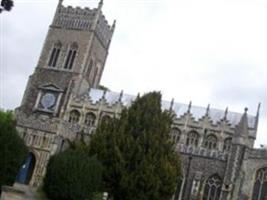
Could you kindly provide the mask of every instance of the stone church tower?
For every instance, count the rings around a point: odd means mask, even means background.
[[[67,101],[70,93],[80,94],[90,87],[97,88],[99,84],[105,65],[111,40],[115,27],[115,22],[111,27],[106,20],[102,13],[101,9],[103,5],[102,1],[99,3],[98,8],[94,9],[84,8],[86,9],[68,7],[64,7],[61,0],[58,4],[54,18],[47,35],[37,66],[34,73],[30,78],[25,92],[20,110],[29,115],[34,111],[53,115],[58,117]]]
[[[20,107],[16,109],[17,127],[21,135],[31,150],[32,154],[27,167],[23,176],[19,177],[19,182],[29,184],[35,186],[39,185],[45,172],[45,167],[48,161],[49,157],[57,151],[62,141],[59,136],[62,126],[62,119],[65,113],[70,97],[82,94],[90,88],[97,88],[99,84],[105,65],[113,33],[115,29],[115,20],[113,25],[109,25],[102,12],[103,0],[100,1],[97,8],[85,8],[66,6],[63,5],[63,0],[59,0],[54,18],[49,28],[37,66],[33,74],[29,78],[22,102]]]
[[[73,141],[81,138],[88,140],[101,120],[108,120],[112,117],[119,117],[122,110],[130,106],[137,96],[110,91],[98,90],[100,80],[104,69],[110,44],[115,27],[115,22],[110,26],[101,11],[103,0],[99,2],[98,7],[94,9],[64,6],[62,0],[59,0],[55,15],[49,30],[35,71],[30,77],[24,95],[21,106],[16,109],[17,130],[29,148],[30,152],[15,181],[28,188],[36,188],[41,185],[49,158],[54,154],[68,148],[68,141]],[[174,144],[176,152],[181,156],[183,177],[177,181],[177,189],[171,200],[267,200],[267,150],[254,148],[259,120],[260,104],[255,115],[249,114],[247,108],[243,113],[239,113],[211,108],[210,104],[206,107],[193,106],[191,102],[186,104],[162,100],[162,109],[173,113],[174,117],[170,137]],[[25,198],[16,198],[10,197],[8,191],[14,191],[8,187],[4,187],[2,191],[3,200],[16,199],[30,199],[24,189],[12,194],[23,194]]]

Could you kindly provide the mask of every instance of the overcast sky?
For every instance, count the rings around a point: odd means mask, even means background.
[[[176,102],[187,103],[191,100],[194,105],[205,106],[210,103],[211,107],[224,109],[228,106],[231,111],[243,112],[245,107],[249,107],[249,114],[255,115],[258,102],[262,103],[261,115],[256,145],[267,144],[267,0],[104,0],[103,12],[110,23],[116,18],[117,25],[110,49],[109,55],[101,83],[115,91],[119,91],[123,89],[125,93],[135,94],[155,90],[162,91],[164,99],[169,100],[174,97]],[[53,17],[58,0],[15,0],[15,7],[10,13],[5,12],[0,15],[0,29],[1,33],[0,42],[1,53],[0,58],[0,108],[13,109],[19,105],[29,76],[33,71],[37,63],[46,34]],[[64,0],[65,5],[96,7],[98,2],[94,0]]]

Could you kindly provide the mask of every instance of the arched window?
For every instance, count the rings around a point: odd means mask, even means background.
[[[112,119],[111,118],[109,115],[103,115],[101,118],[101,122],[107,123],[108,122]]]
[[[68,52],[64,67],[64,69],[66,69],[71,70],[73,66],[74,62],[77,52],[78,47],[77,43],[73,43],[70,48]]]
[[[181,131],[177,128],[172,128],[171,133],[170,132],[171,139],[175,144],[179,142],[181,135]]]
[[[199,138],[199,134],[197,132],[193,131],[192,131],[188,133],[186,144],[188,145],[197,147],[198,146]]]
[[[95,121],[96,117],[93,113],[87,113],[85,117],[85,119],[84,123],[89,126],[94,126],[95,125]]]
[[[230,151],[232,144],[232,138],[226,138],[224,141],[223,150],[226,151]]]
[[[74,110],[70,112],[69,118],[69,122],[74,123],[78,123],[80,118],[80,113],[76,110]]]
[[[203,200],[219,200],[222,186],[222,179],[216,174],[207,179],[205,184],[204,191]]]
[[[256,174],[254,186],[253,191],[253,195],[252,200],[266,200],[267,198],[267,167],[265,168],[259,169]]]
[[[57,63],[60,53],[62,44],[59,42],[57,42],[54,46],[53,50],[52,50],[48,64],[49,67],[56,67]]]
[[[216,149],[217,147],[217,140],[216,136],[212,135],[210,135],[206,137],[204,143],[204,147],[208,149]]]

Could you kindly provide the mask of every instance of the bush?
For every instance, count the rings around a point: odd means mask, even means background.
[[[47,172],[44,181],[44,190],[48,198],[52,200],[93,200],[95,196],[100,189],[102,176],[102,167],[95,157],[90,157],[80,150],[76,150],[70,149],[66,151],[53,156],[50,160],[47,168]]]
[[[14,182],[17,174],[26,157],[28,152],[27,148],[22,140],[17,133],[15,126],[15,121],[11,112],[8,112],[0,111],[0,186],[7,185],[12,185]]]

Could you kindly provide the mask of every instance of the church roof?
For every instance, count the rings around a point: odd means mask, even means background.
[[[91,101],[94,104],[104,99],[109,106],[111,106],[119,102],[125,107],[129,107],[134,100],[135,100],[136,96],[127,94],[110,91],[107,91],[96,89],[91,88],[88,94]],[[172,110],[176,115],[177,119],[188,112],[190,106],[190,112],[193,118],[197,121],[204,117],[207,113],[207,108],[205,107],[196,106],[187,104],[175,102],[168,101],[162,100],[162,110],[169,110],[172,104]],[[226,114],[224,110],[213,108],[209,108],[208,112],[208,116],[209,116],[213,124],[216,124],[221,121],[226,117],[226,119],[233,128],[238,125],[242,117],[243,113],[232,112],[230,111]],[[255,129],[256,125],[256,116],[251,115],[247,115],[248,124],[249,128]]]

